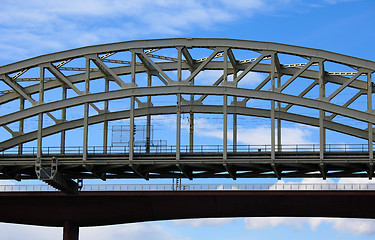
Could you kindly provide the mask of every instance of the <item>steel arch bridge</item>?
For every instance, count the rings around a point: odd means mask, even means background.
[[[373,146],[375,117],[372,104],[373,87],[372,76],[375,70],[375,62],[321,50],[275,43],[225,39],[201,39],[181,38],[133,41],[85,47],[49,54],[25,60],[0,67],[1,88],[0,105],[3,109],[0,116],[0,125],[4,133],[0,143],[0,179],[42,179],[63,190],[76,189],[77,184],[71,179],[102,178],[207,178],[298,177],[373,177]],[[148,142],[143,146],[135,146],[134,137],[129,137],[128,145],[120,150],[111,148],[108,143],[108,122],[124,119],[129,121],[129,136],[134,136],[136,118],[143,117],[147,119],[147,137],[149,141],[153,115],[176,115],[176,145],[161,149],[155,148]],[[237,145],[237,116],[248,116],[268,118],[270,122],[270,145],[262,147]],[[195,114],[220,114],[222,119],[222,145],[214,148],[194,145],[194,118]],[[319,143],[308,147],[290,148],[282,143],[282,126],[283,121],[309,125],[319,129]],[[326,142],[326,129],[358,138],[366,143],[358,147],[336,148],[332,150]],[[66,131],[83,127],[82,146],[74,151],[70,151],[66,138]],[[102,147],[89,146],[90,132],[88,127],[99,123],[104,125]],[[181,146],[181,114],[188,114],[190,119],[189,145]],[[43,142],[50,135],[59,135],[60,141],[55,148],[45,148]],[[219,78],[203,79],[198,76],[205,71],[221,72]],[[255,75],[262,80],[250,86],[242,83]],[[111,109],[112,101],[127,101],[121,109]],[[37,119],[34,129],[25,130],[30,119]],[[81,113],[76,118],[69,116],[72,108]],[[253,100],[264,103],[261,107],[252,105]],[[228,116],[231,120],[233,131],[228,131]],[[315,112],[311,115],[297,109],[307,109]],[[359,99],[365,99],[365,103],[356,104]],[[228,145],[228,139],[232,139],[233,145]],[[167,100],[157,101],[164,96]]]

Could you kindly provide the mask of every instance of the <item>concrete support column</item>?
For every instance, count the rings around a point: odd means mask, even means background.
[[[65,221],[64,223],[63,232],[63,240],[78,240],[79,238],[79,226],[78,226],[73,223],[69,221]]]

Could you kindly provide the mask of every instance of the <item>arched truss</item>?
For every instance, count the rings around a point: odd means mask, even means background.
[[[164,39],[125,42],[86,47],[41,56],[0,67],[0,79],[9,87],[0,92],[0,107],[13,101],[20,107],[0,116],[0,126],[12,135],[0,143],[1,150],[18,148],[18,154],[8,154],[4,150],[0,166],[0,178],[35,178],[34,166],[40,164],[42,159],[50,159],[55,155],[59,160],[59,170],[69,178],[112,178],[205,177],[318,177],[367,176],[371,178],[373,173],[373,147],[375,116],[372,109],[372,95],[374,91],[372,75],[375,70],[375,62],[321,50],[274,43],[223,39]],[[130,118],[130,135],[134,134],[134,117],[147,116],[148,132],[152,115],[176,114],[176,144],[174,152],[158,155],[147,153],[143,154],[135,152],[133,138],[129,138],[129,150],[119,155],[108,153],[108,121]],[[267,153],[242,153],[237,150],[237,115],[264,117],[271,120],[271,145]],[[206,113],[223,114],[223,144],[220,153],[200,155],[193,150],[193,121],[195,113]],[[283,120],[319,127],[320,137],[318,152],[300,153],[293,157],[282,151],[281,124]],[[325,133],[326,129],[332,130],[367,140],[366,151],[352,155],[326,152]],[[84,129],[81,154],[71,155],[65,153],[65,131],[81,127]],[[88,144],[88,125],[104,122],[103,145],[100,154],[91,154]],[[190,146],[187,152],[181,151],[181,115],[185,113],[190,114]],[[61,137],[59,154],[46,154],[42,147],[43,137],[59,133]],[[111,101],[125,98],[130,100],[130,108],[111,112],[108,107]],[[83,118],[72,120],[67,119],[67,109],[75,106],[83,106]],[[213,70],[222,74],[210,84],[198,79],[202,72]],[[24,132],[24,121],[38,116],[38,130]],[[265,77],[255,85],[243,87],[241,83],[254,73]],[[154,107],[153,97],[171,95],[173,103]],[[228,135],[228,115],[233,115],[233,145],[230,151],[227,143]],[[339,115],[366,124],[365,128],[351,125],[336,120]],[[253,98],[270,102],[270,107],[254,108],[249,103]],[[320,112],[317,116],[309,116],[293,109],[296,105]],[[33,154],[24,151],[23,144],[34,140],[38,143]],[[104,82],[102,89],[93,91],[89,84],[101,78]],[[223,99],[221,104],[210,104],[205,100],[211,96],[219,96]],[[363,109],[351,106],[364,95],[367,101]],[[62,93],[51,100],[45,101],[45,95],[57,89]],[[45,119],[51,119],[53,124],[42,126]],[[113,82],[117,87],[109,88]],[[345,98],[344,102],[335,100]]]

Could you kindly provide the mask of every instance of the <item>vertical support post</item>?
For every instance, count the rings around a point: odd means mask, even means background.
[[[176,131],[176,159],[177,161],[180,160],[180,150],[181,132],[181,93],[178,93],[177,96],[177,108]]]
[[[63,232],[63,240],[78,240],[79,238],[79,226],[76,225],[69,221],[65,221],[64,223]]]
[[[224,94],[223,97],[223,160],[226,161],[227,159],[227,116],[227,102],[228,98],[226,94]],[[227,79],[228,73],[228,61],[227,53],[228,49],[225,49],[224,52],[224,57],[223,64],[224,62],[223,68],[224,72],[223,77],[224,84],[224,88],[226,88]]]
[[[151,134],[151,115],[149,114],[147,114],[147,120],[146,118],[147,123],[146,130],[146,153],[150,153]],[[152,81],[152,76],[150,72],[148,72],[147,85],[147,87],[151,87]],[[151,96],[147,96],[147,106],[150,107],[151,105]]]
[[[132,96],[130,98],[130,125],[129,144],[129,161],[131,162],[133,161],[134,153],[134,133],[135,135],[134,128],[135,127],[134,120],[134,114],[135,102],[135,98],[136,97]],[[135,83],[135,66],[136,56],[134,51],[130,51],[132,52],[131,73],[131,82],[132,84]]]
[[[133,161],[134,151],[134,133],[135,135],[134,129],[135,125],[134,122],[134,114],[135,102],[135,98],[136,97],[132,96],[130,98],[130,126],[129,143],[129,161]]]
[[[181,81],[182,75],[182,47],[177,47],[178,52],[177,71],[178,69],[177,74],[177,81]]]
[[[60,142],[60,153],[63,154],[65,153],[65,147],[66,131],[64,130],[61,131]],[[63,83],[62,88],[62,100],[65,100],[67,97],[67,89],[65,85]],[[66,119],[66,108],[63,108],[62,110],[61,117],[62,121],[65,121]]]
[[[320,159],[322,162],[324,158],[324,154],[326,143],[326,134],[324,125],[325,111],[321,109],[319,111],[319,122],[320,142]],[[319,99],[322,101],[324,101],[325,95],[325,91],[324,66],[324,60],[320,60],[319,63]]]
[[[233,152],[236,152],[237,150],[237,114],[235,113],[233,113]],[[237,77],[237,70],[233,65],[233,79],[236,79]],[[236,108],[237,104],[237,98],[235,95],[233,98],[234,105]]]
[[[368,72],[367,75],[367,102],[368,112],[370,112],[371,113],[373,109],[372,102],[372,88],[373,90],[372,83],[372,79],[371,72]],[[370,121],[368,124],[368,144],[369,158],[372,163],[373,160],[373,125]]]
[[[40,164],[41,159],[42,155],[42,138],[43,120],[43,113],[39,113],[38,116],[38,124],[37,143],[37,162]],[[46,67],[42,66],[40,68],[40,81],[39,86],[40,84],[39,95],[39,103],[42,103],[44,100],[44,84],[45,72],[45,68]]]
[[[21,133],[23,133],[24,129],[24,119],[21,119],[19,122],[19,128],[18,132]],[[24,110],[25,99],[21,97],[20,98],[20,111]],[[22,143],[18,145],[18,154],[21,155],[23,151],[23,145]]]
[[[83,161],[84,165],[86,164],[88,151],[88,125],[89,109],[89,105],[90,104],[86,103],[84,105],[84,115],[83,130],[84,128],[83,135]],[[88,94],[89,92],[90,71],[90,60],[87,56],[86,59],[86,69],[85,88],[85,94]]]
[[[178,161],[180,160],[180,156],[181,136],[181,93],[178,93],[177,96],[177,105],[176,124],[176,161]],[[181,81],[182,73],[182,51],[181,53],[182,48],[181,47],[177,47],[178,51],[177,72],[177,81],[179,82]]]
[[[132,84],[135,83],[135,79],[136,65],[136,54],[133,49],[132,51],[131,49],[131,55],[132,53],[131,60],[131,82]]]
[[[107,153],[108,143],[108,120],[105,120],[103,124],[103,154],[105,154]],[[107,113],[109,108],[109,101],[107,100],[105,101],[104,102],[104,112]],[[105,78],[105,92],[108,92],[109,90],[109,79],[107,78]]]
[[[274,160],[275,158],[275,100],[271,100],[271,112],[270,116],[271,120],[271,159]],[[274,52],[271,56],[271,68],[270,72],[271,76],[271,91],[273,92],[275,89],[275,58],[276,56]]]
[[[193,153],[194,149],[194,114],[191,109],[189,115],[189,149],[190,153]],[[194,94],[191,94],[190,97],[190,102],[191,106],[193,105],[194,101]],[[194,85],[194,79],[193,77],[190,84],[193,85]]]
[[[191,111],[189,114],[189,151],[192,153],[194,150],[194,113]],[[192,95],[191,98],[194,98]]]
[[[277,121],[277,136],[278,152],[281,152],[282,150],[282,135],[281,120],[280,115],[278,116]],[[278,72],[277,79],[277,87],[280,87],[281,85],[281,76],[280,72]],[[281,107],[281,102],[277,102],[277,109],[279,114],[280,114]]]

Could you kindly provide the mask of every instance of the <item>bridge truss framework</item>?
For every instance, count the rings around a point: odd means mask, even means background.
[[[305,177],[372,177],[374,172],[373,165],[373,148],[375,115],[373,111],[372,100],[374,89],[372,75],[375,71],[375,62],[321,50],[275,43],[222,39],[163,39],[124,42],[86,47],[40,56],[0,67],[0,80],[8,86],[0,94],[0,106],[10,103],[20,104],[18,108],[0,116],[0,126],[11,134],[0,143],[0,179],[44,179],[62,189],[71,189],[72,179],[95,178],[171,178],[175,177],[198,178]],[[134,135],[135,118],[146,117],[148,135],[152,122],[152,115],[176,114],[176,143],[172,151],[156,152],[148,145],[138,152],[134,146],[134,139],[130,137],[128,149],[115,153],[108,150],[108,122],[129,118],[130,136]],[[237,143],[238,139],[237,119],[239,115],[269,118],[271,122],[271,145],[263,151],[242,151]],[[194,114],[221,114],[223,120],[222,133],[223,141],[219,151],[196,152],[194,142]],[[319,127],[319,145],[312,151],[283,151],[281,121],[287,121]],[[326,136],[327,129],[353,136],[367,141],[365,148],[360,151],[327,151]],[[70,153],[66,144],[66,131],[83,127],[82,151]],[[98,151],[92,151],[89,145],[89,125],[103,123],[103,144]],[[190,114],[189,146],[181,147],[181,114]],[[43,147],[43,138],[55,134],[61,134],[59,148],[51,153]],[[196,80],[202,71],[220,71],[222,75],[211,84]],[[254,87],[243,87],[240,83],[254,72],[266,77]],[[110,112],[110,102],[119,99],[127,99],[130,108]],[[83,110],[82,118],[72,119],[68,116],[69,108],[81,106]],[[366,124],[366,128],[357,127],[335,120],[340,116]],[[318,116],[308,116],[292,109],[296,106],[318,110]],[[25,131],[25,121],[37,116],[37,130]],[[269,101],[269,107],[262,108],[249,106],[252,99]],[[228,146],[228,118],[232,114],[233,144]],[[163,105],[155,105],[155,97],[170,96],[173,101]],[[364,109],[351,108],[352,104],[364,96],[367,103]],[[222,102],[210,105],[206,100],[211,96],[220,96]],[[98,90],[90,85],[99,78],[104,82],[103,88]],[[57,88],[60,93],[52,100],[46,100],[45,95],[55,93]],[[32,152],[24,144],[36,140],[36,145]],[[336,101],[343,94],[348,98],[344,103]],[[46,126],[45,119],[50,119],[54,123]],[[299,59],[303,62],[296,63],[289,59]],[[317,97],[308,96],[315,90]],[[327,86],[335,89],[326,92]],[[113,82],[118,86],[111,89]]]

